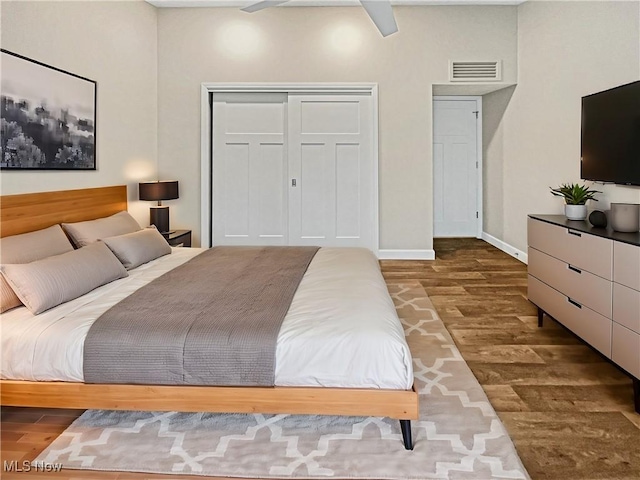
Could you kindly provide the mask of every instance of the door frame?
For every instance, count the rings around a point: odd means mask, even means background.
[[[213,183],[212,179],[213,165],[213,93],[298,93],[319,94],[323,93],[336,94],[369,94],[372,98],[372,126],[373,184],[373,205],[374,235],[375,239],[373,247],[374,254],[379,255],[379,158],[378,135],[378,83],[208,83],[201,83],[201,219],[200,223],[201,231],[201,246],[211,248],[212,244],[214,226],[212,205],[213,193]]]
[[[433,174],[433,131],[435,124],[435,111],[433,104],[436,100],[455,101],[476,101],[476,107],[478,110],[478,120],[476,123],[476,152],[478,165],[477,169],[478,173],[477,178],[477,206],[478,218],[476,238],[482,238],[483,230],[483,149],[482,134],[483,130],[482,125],[482,96],[456,95],[434,95],[432,99],[432,176]]]

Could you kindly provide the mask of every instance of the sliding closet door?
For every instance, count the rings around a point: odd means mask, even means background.
[[[287,191],[288,179],[285,140],[286,110],[287,94],[250,93],[246,94],[214,94],[213,123],[213,245],[288,245],[287,204]]]
[[[288,132],[289,154],[289,243],[293,245],[344,246],[359,246],[376,249],[375,188],[375,170],[372,146],[372,100],[370,95],[298,95],[290,94],[288,102],[289,122]]]

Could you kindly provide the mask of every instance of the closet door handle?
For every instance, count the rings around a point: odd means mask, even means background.
[[[296,179],[292,179],[291,181],[291,185],[292,187],[296,187],[297,185],[297,181]]]

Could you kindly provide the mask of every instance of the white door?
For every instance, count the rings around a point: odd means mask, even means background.
[[[370,95],[323,95],[289,95],[289,102],[289,234],[290,244],[301,245],[364,247],[376,250],[375,170],[372,141],[372,100]]]
[[[478,184],[479,178],[477,140],[477,116],[479,109],[478,100],[433,100],[433,131],[434,237],[476,237],[479,233],[479,219]]]
[[[213,245],[289,245],[356,246],[377,250],[377,169],[373,141],[373,102],[370,94],[347,95],[325,94],[308,95],[288,94],[241,93],[235,94],[214,94],[213,117],[213,206]]]
[[[213,245],[288,245],[287,182],[288,178],[285,142],[286,108],[287,94],[252,93],[248,94],[214,94],[213,123],[214,146],[213,179]]]

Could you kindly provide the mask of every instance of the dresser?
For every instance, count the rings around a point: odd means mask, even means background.
[[[560,215],[530,215],[528,219],[528,297],[538,308],[538,325],[542,327],[545,313],[554,318],[631,375],[633,379],[635,409],[640,414],[640,233],[622,233],[600,228],[595,228],[585,221],[571,221]]]

